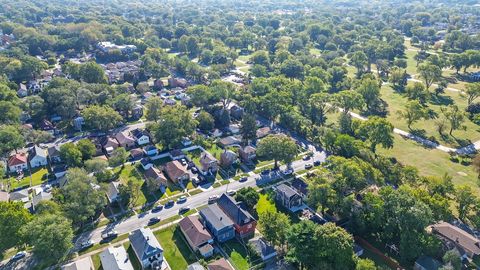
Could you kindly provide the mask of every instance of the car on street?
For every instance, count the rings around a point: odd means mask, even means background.
[[[161,219],[157,217],[154,217],[150,219],[149,220],[147,224],[149,226],[153,225],[159,222],[160,222]]]
[[[154,213],[160,212],[163,208],[165,206],[161,205],[158,205],[152,209],[151,212]]]
[[[310,160],[311,157],[308,155],[304,155],[306,156],[303,156],[302,160],[305,161]]]
[[[192,173],[197,174],[198,172],[198,170],[194,165],[191,169]]]
[[[166,202],[165,207],[169,207],[173,206],[175,202],[173,200],[169,200],[168,202],[167,200],[167,204]]]
[[[101,237],[103,241],[108,241],[112,240],[118,236],[118,232],[114,231],[109,231],[107,232],[102,234]]]
[[[236,190],[228,190],[227,193],[229,196],[232,196],[236,194]]]
[[[216,202],[218,198],[218,197],[217,195],[213,195],[209,197],[208,200],[208,204],[212,204]]]
[[[190,207],[186,206],[185,207],[181,207],[179,210],[179,213],[180,215],[185,213],[189,211],[190,209]]]
[[[314,161],[313,165],[316,166],[320,166],[321,165],[321,161],[317,160],[315,161]]]
[[[84,250],[93,246],[94,244],[95,243],[91,240],[87,240],[87,241],[81,243],[80,246],[80,250]]]
[[[183,203],[187,201],[187,197],[183,195],[177,200],[177,203]]]
[[[12,262],[17,261],[25,257],[26,257],[26,252],[24,251],[19,251],[21,252],[17,252],[14,256],[11,257],[10,261]]]
[[[311,164],[305,164],[305,169],[309,169],[313,168],[313,165]]]
[[[294,171],[292,170],[294,169],[286,169],[288,170],[284,170],[283,173],[282,171],[283,175],[288,176],[288,175],[292,175]]]
[[[246,182],[248,179],[248,177],[246,176],[242,177],[239,179],[239,182]]]

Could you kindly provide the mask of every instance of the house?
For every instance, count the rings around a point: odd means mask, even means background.
[[[263,127],[258,129],[257,128],[256,135],[257,139],[259,139],[265,137],[270,134],[271,130],[270,127]]]
[[[164,84],[162,80],[160,79],[155,79],[153,86],[153,88],[157,91],[159,91],[164,88]]]
[[[236,105],[233,105],[230,109],[230,115],[234,118],[238,120],[242,119],[244,113],[244,109]]]
[[[186,167],[181,164],[178,160],[174,160],[165,164],[164,169],[164,171],[169,178],[174,182],[176,183],[181,182],[188,180],[189,180],[190,176],[188,172]]]
[[[225,242],[235,237],[235,231],[234,224],[230,218],[225,214],[217,204],[213,204],[206,207],[200,210],[200,215],[204,224],[218,242]]]
[[[291,185],[291,186],[304,200],[307,198],[308,194],[308,184],[303,181],[302,179],[296,177],[292,180]]]
[[[153,165],[150,160],[149,158],[142,158],[140,161],[140,163],[143,169],[146,170],[150,169]]]
[[[205,270],[205,269],[199,262],[195,262],[195,263],[188,265],[187,269],[185,270]]]
[[[355,243],[354,242],[353,251],[354,249],[354,254],[359,257],[363,255],[364,251],[363,247],[362,247],[359,245]]]
[[[132,138],[133,137],[136,141],[137,145],[142,146],[140,145],[145,145],[150,143],[150,138],[147,132],[143,130],[139,129],[135,129],[131,131]]]
[[[0,191],[0,202],[8,202],[9,200],[9,193],[5,191]]]
[[[132,137],[122,132],[119,132],[115,134],[115,138],[120,146],[125,148],[128,149],[132,148],[135,146],[136,142],[136,140]]]
[[[102,147],[102,148],[108,155],[112,153],[115,149],[119,147],[119,144],[116,139],[108,136],[109,137],[102,137],[104,138],[100,139],[100,143]]]
[[[120,245],[116,247],[111,246],[100,253],[100,258],[103,270],[134,270],[131,261],[129,260],[127,252],[123,246],[124,245]]]
[[[22,98],[27,96],[28,94],[27,86],[25,84],[21,83],[20,82],[17,92],[18,97]]]
[[[145,155],[150,156],[154,156],[158,154],[158,150],[155,146],[151,145],[150,145],[143,147],[143,150],[145,154]]]
[[[415,262],[413,269],[416,270],[438,270],[442,265],[439,261],[433,258],[426,256],[420,256]]]
[[[149,179],[155,181],[158,185],[158,187],[166,187],[167,185],[167,179],[160,170],[152,166],[149,169],[145,170],[144,175],[146,179]]]
[[[50,192],[46,192],[42,190],[32,193],[34,194],[32,198],[32,206],[34,211],[39,203],[43,201],[47,201],[52,199],[53,197],[53,196]]]
[[[175,78],[171,77],[169,78],[168,79],[168,83],[169,87],[174,88],[178,87],[182,88],[186,88],[188,85],[188,81],[182,78]]]
[[[142,159],[144,154],[143,150],[140,148],[136,148],[131,150],[130,151],[130,159],[135,161],[136,160]]]
[[[202,172],[205,174],[209,173],[213,173],[217,171],[218,169],[218,160],[209,153],[205,151],[203,151],[200,157],[199,161],[201,165]]]
[[[61,268],[61,270],[95,270],[93,263],[90,256],[88,256],[86,257],[64,265]]]
[[[447,249],[457,248],[463,258],[468,258],[472,259],[480,255],[480,241],[479,239],[458,227],[446,222],[440,222],[430,226],[431,232],[437,236],[443,242]]]
[[[173,160],[178,160],[186,157],[186,156],[184,152],[178,149],[176,149],[169,152],[170,159],[171,158]]]
[[[50,133],[51,135],[55,135],[56,131],[56,129],[54,125],[49,120],[45,119],[43,119],[39,124],[39,129],[46,132]]]
[[[28,189],[21,189],[23,190],[18,190],[10,193],[9,196],[9,200],[15,202],[20,202],[25,203],[29,202],[29,196]]]
[[[38,147],[40,146],[35,145],[29,150],[29,154],[28,157],[31,168],[34,168],[42,166],[46,166],[48,163],[47,155],[47,151],[45,149]]]
[[[276,193],[275,199],[278,202],[284,207],[289,210],[289,211],[294,212],[301,210],[303,205],[303,200],[302,196],[297,193],[294,189],[289,186],[285,184],[281,184],[275,187]]]
[[[221,138],[219,141],[220,146],[223,148],[225,148],[229,146],[238,145],[241,143],[241,140],[234,136],[229,136],[227,137]]]
[[[184,235],[187,242],[194,251],[204,250],[208,253],[201,253],[202,256],[206,258],[213,255],[213,248],[211,245],[213,242],[213,236],[209,232],[199,220],[198,216],[187,216],[180,221],[179,224],[180,229]],[[203,246],[210,246],[205,248],[202,249]]]
[[[224,258],[223,257],[221,258],[208,264],[207,266],[207,270],[234,270],[234,269],[230,263]]]
[[[13,173],[18,172],[20,172],[28,168],[27,161],[27,155],[24,153],[17,153],[13,155],[8,159],[7,164],[9,171]]]
[[[52,171],[56,178],[57,179],[58,179],[66,175],[67,171],[67,167],[66,165],[58,164],[59,165],[55,165],[52,167]]]
[[[134,106],[131,112],[131,118],[135,120],[136,120],[140,119],[143,115],[143,107],[139,104],[138,104]]]
[[[265,239],[257,237],[256,238],[250,239],[248,242],[252,248],[256,251],[263,261],[267,261],[272,259],[276,257],[277,253],[274,247],[268,244]]]
[[[224,168],[232,166],[237,160],[237,154],[234,152],[230,150],[226,150],[220,154],[220,165]]]
[[[151,229],[147,228],[142,228],[134,231],[129,234],[129,238],[131,245],[138,260],[141,264],[143,269],[148,269],[155,266],[161,266],[163,259],[163,249],[157,239],[154,235]]]
[[[52,146],[47,149],[48,154],[48,158],[49,158],[51,164],[54,164],[59,163],[63,160],[61,160],[60,151],[60,146],[56,145],[54,146]]]
[[[236,233],[239,237],[243,238],[248,237],[254,235],[255,230],[256,226],[256,220],[252,217],[250,213],[242,208],[240,204],[236,202],[233,198],[223,193],[217,201],[218,205],[227,216],[233,221]]]
[[[119,185],[121,185],[117,182],[110,182],[107,188],[106,196],[110,204],[111,203],[115,202],[120,199]]]
[[[164,101],[164,105],[172,106],[176,105],[176,101],[175,100],[170,98],[166,98]]]
[[[80,131],[81,131],[83,126],[85,125],[85,121],[84,117],[80,116],[79,116],[73,119],[73,126],[75,130]]]
[[[253,161],[256,157],[256,148],[249,145],[239,149],[239,153],[240,157],[244,163],[252,163]]]
[[[228,129],[231,133],[235,135],[235,134],[239,134],[240,132],[240,125],[238,124],[230,124],[228,127]]]

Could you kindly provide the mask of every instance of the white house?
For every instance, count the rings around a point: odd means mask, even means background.
[[[29,162],[31,167],[34,168],[42,166],[46,166],[48,163],[48,159],[47,150],[44,149],[39,147],[40,146],[34,145],[29,151]]]
[[[138,129],[134,129],[136,130],[132,130],[131,133],[135,140],[138,145],[145,145],[150,143],[150,138],[146,132],[142,130]]]
[[[161,266],[163,259],[163,249],[157,240],[150,228],[142,228],[134,231],[130,233],[129,238],[132,247],[136,256],[141,264],[143,269],[150,269],[150,267]]]
[[[11,156],[8,160],[7,164],[10,172],[17,172],[22,171],[28,168],[27,159],[27,155],[24,153],[18,153],[16,154]]]
[[[131,261],[129,260],[127,252],[124,247],[122,245],[115,247],[110,247],[102,252],[100,254],[100,258],[103,270],[134,270]]]

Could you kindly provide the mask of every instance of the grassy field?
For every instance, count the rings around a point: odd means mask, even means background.
[[[250,265],[247,258],[247,251],[245,247],[240,244],[237,240],[233,239],[223,244],[224,248],[224,251],[229,255],[230,259],[231,262],[236,270],[248,270],[250,267]]]
[[[32,169],[32,186],[40,185],[41,184],[45,181],[47,181],[48,171],[46,168],[34,168],[36,169]],[[28,170],[26,170],[23,178],[19,180],[17,180],[14,178],[10,178],[3,181],[9,181],[11,187],[9,188],[13,189],[24,186],[29,186],[30,184],[30,174]]]
[[[172,270],[182,270],[186,269],[188,265],[196,261],[197,260],[195,256],[191,251],[184,239],[182,234],[178,226],[173,226],[166,229],[157,231],[154,233],[160,243],[164,249],[164,256],[170,266]]]
[[[134,166],[130,165],[125,165],[119,172],[119,178],[120,182],[124,185],[126,185],[128,181],[133,181],[141,185],[142,187],[142,191],[137,201],[135,206],[139,206],[143,205],[148,201],[153,201],[154,197],[150,195],[148,191],[146,191],[146,189],[145,182],[141,174],[136,170]]]
[[[276,211],[276,207],[274,202],[271,200],[267,194],[260,194],[260,196],[259,201],[258,201],[256,206],[256,210],[258,214],[259,215],[265,212],[270,211]]]

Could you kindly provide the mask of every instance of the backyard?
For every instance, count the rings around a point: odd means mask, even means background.
[[[28,170],[26,170],[22,179],[18,180],[12,177],[11,177],[7,179],[3,180],[4,185],[6,185],[10,182],[10,189],[12,190],[17,188],[26,186],[30,186],[30,180],[32,186],[40,185],[41,184],[45,181],[47,181],[48,174],[48,170],[43,167],[38,168],[32,169],[32,179],[30,179],[30,174]]]
[[[230,261],[236,270],[247,270],[250,268],[250,264],[248,260],[248,249],[236,240],[234,239],[226,242],[222,244],[222,249],[226,252],[228,256]]]
[[[175,225],[165,229],[157,231],[154,233],[164,250],[164,256],[170,266],[172,270],[185,270],[189,264],[197,261],[195,254],[191,251],[188,245],[184,239],[179,227]]]

